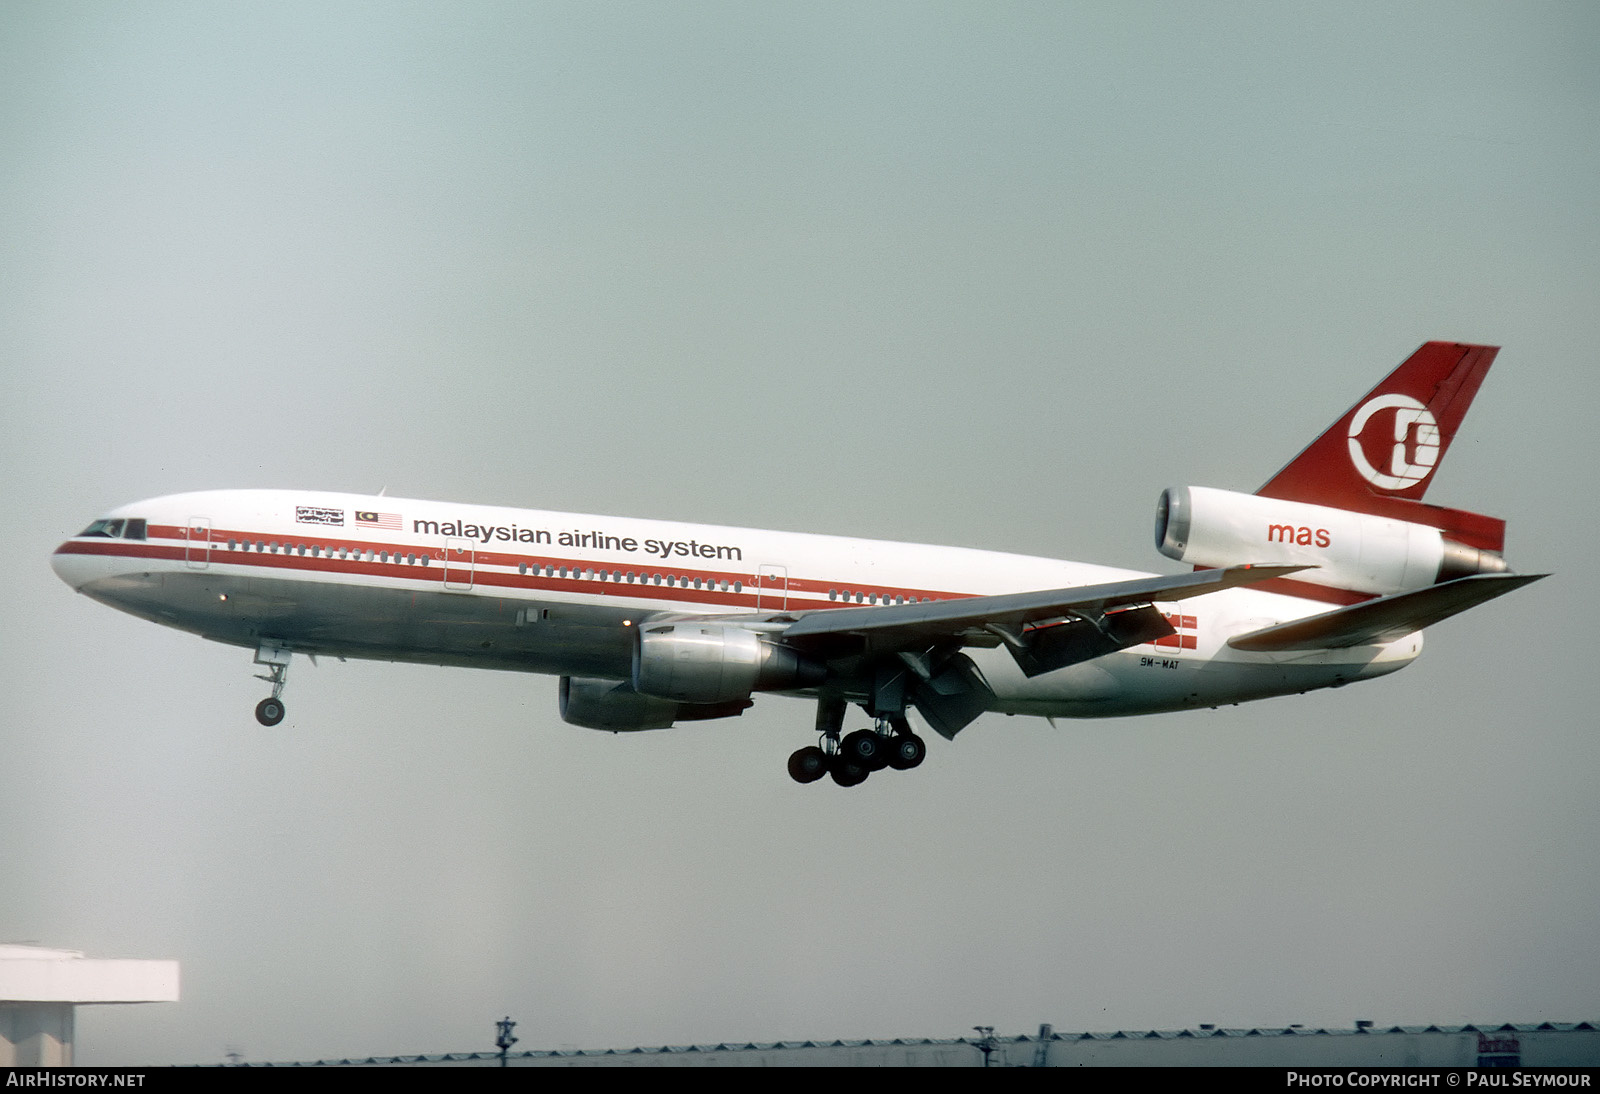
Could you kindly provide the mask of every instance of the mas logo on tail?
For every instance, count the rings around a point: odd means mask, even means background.
[[[1402,490],[1420,483],[1432,473],[1441,456],[1441,433],[1435,418],[1423,403],[1405,394],[1385,394],[1366,402],[1355,414],[1349,427],[1348,450],[1354,468],[1366,481],[1381,489],[1393,491]],[[1376,448],[1387,457],[1388,472],[1379,470],[1368,458],[1368,446],[1376,440]],[[1385,416],[1379,412],[1393,410],[1391,432],[1378,425],[1371,430],[1377,438],[1364,437],[1369,423],[1376,417],[1381,423]]]

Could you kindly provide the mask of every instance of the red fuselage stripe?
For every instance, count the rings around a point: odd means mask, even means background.
[[[770,579],[765,574],[754,577],[744,572],[684,568],[675,564],[646,567],[611,564],[604,566],[594,561],[546,555],[525,555],[486,551],[474,544],[472,565],[514,567],[522,564],[607,572],[662,574],[722,582],[742,582],[752,587]],[[221,550],[230,558],[240,553],[227,550],[229,540],[247,543],[277,544],[286,550],[319,546],[326,550],[372,551],[419,555],[444,563],[444,549],[380,541],[335,539],[324,536],[287,538],[233,530],[211,529],[209,540],[213,551]],[[851,585],[848,592],[864,594],[862,599],[850,603],[867,603],[866,597],[876,595],[882,603],[902,596],[908,603],[925,597],[938,601],[972,594],[910,588]],[[823,597],[842,588],[802,578],[788,578],[784,585],[767,584],[763,591],[795,593]],[[151,539],[164,538],[183,542],[187,549],[186,527],[179,525],[151,525],[148,533]],[[338,572],[352,572],[394,576],[389,571],[318,566],[313,568]],[[569,584],[549,585],[530,583],[529,588],[571,588]],[[315,557],[295,554],[286,557],[318,561]],[[249,552],[259,558],[272,557],[271,552]],[[566,583],[574,578],[546,578],[542,579]],[[740,603],[736,600],[726,601],[719,597],[711,602]],[[843,596],[834,603],[844,604]]]
[[[870,603],[873,596],[886,605],[898,596],[912,603],[923,597],[936,600],[964,598],[973,594],[849,584],[849,599],[812,599],[846,587],[790,577],[785,585],[760,586],[761,576],[667,566],[659,572],[681,581],[743,583],[742,592],[689,585],[658,585],[645,580],[658,572],[575,559],[478,551],[474,548],[470,585],[700,603],[723,607],[753,609],[758,601],[796,594],[806,610],[849,607]],[[196,543],[187,539],[184,526],[152,525],[148,530],[150,540],[165,539],[166,543],[105,539],[72,540],[61,545],[56,553],[187,563],[197,546],[206,552],[208,565],[254,566],[277,571],[305,571],[368,577],[445,582],[446,574],[466,570],[468,560],[447,567],[444,549],[386,542],[315,537],[316,542],[289,541],[280,534],[247,533],[235,530],[211,530],[209,538]],[[353,553],[391,554],[395,562],[334,557],[331,552],[341,550]],[[639,581],[578,578],[577,572],[639,574]],[[1186,634],[1180,643],[1176,636],[1150,643],[1195,648],[1195,637]],[[539,573],[506,572],[479,567],[523,565]],[[427,569],[398,560],[407,554],[430,559]],[[1187,629],[1197,628],[1195,616],[1167,617]],[[566,568],[573,577],[543,575],[544,567]],[[277,550],[256,551],[253,543],[277,545]],[[299,554],[316,548],[324,554]],[[247,546],[229,548],[229,541]]]
[[[846,600],[810,599],[827,597],[826,587],[814,582],[790,578],[785,585],[762,585],[750,575],[667,566],[658,571],[546,556],[519,556],[473,551],[470,584],[534,590],[561,591],[741,607],[787,595],[800,597],[808,608],[847,607]],[[208,544],[194,545],[185,540],[166,544],[117,540],[68,541],[57,553],[136,559],[157,559],[184,564],[197,545],[205,547],[209,565],[255,566],[278,571],[295,571],[443,582],[446,574],[460,572],[465,585],[468,559],[447,567],[443,550],[380,542],[342,540],[304,544],[307,551],[320,546],[323,555],[298,554],[301,544],[267,536],[232,533],[234,542],[277,543],[278,552],[227,548],[229,534],[214,532]],[[857,585],[849,591],[889,602],[893,597],[947,599],[967,595]],[[425,570],[413,563],[333,557],[326,553],[330,550],[429,558]],[[640,574],[639,580],[546,576],[544,567],[566,568],[570,573]],[[518,566],[539,567],[539,574],[485,569],[490,566]],[[657,585],[652,580],[657,573],[691,584]],[[730,584],[727,590],[706,587],[712,582]],[[730,587],[737,582],[744,587],[737,593]]]

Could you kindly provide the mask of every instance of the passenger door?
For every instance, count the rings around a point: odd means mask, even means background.
[[[451,538],[446,541],[444,563],[444,588],[448,590],[469,591],[473,588],[475,555],[475,546],[472,540]]]
[[[787,591],[786,567],[774,565],[761,565],[758,570],[757,603],[757,611],[781,611],[786,609]]]
[[[186,522],[185,537],[186,541],[185,558],[187,569],[202,570],[208,568],[211,543],[211,523],[208,517],[191,516]]]

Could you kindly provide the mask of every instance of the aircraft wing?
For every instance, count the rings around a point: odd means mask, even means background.
[[[1174,601],[1279,577],[1307,566],[1245,566],[1160,577],[1150,577],[1088,586],[897,605],[815,611],[802,616],[782,631],[784,641],[798,645],[827,636],[853,635],[865,638],[877,649],[919,645],[924,642],[955,637],[975,628],[1019,628],[1026,624],[1072,616],[1092,617],[1127,606]]]
[[[1547,576],[1500,573],[1471,575],[1410,592],[1395,594],[1237,636],[1227,641],[1230,647],[1253,652],[1330,649],[1389,642]]]
[[[1307,567],[1258,565],[1206,570],[1171,576],[1142,578],[1078,587],[900,605],[822,610],[801,615],[776,632],[783,642],[825,660],[872,664],[874,695],[904,695],[938,733],[950,739],[986,709],[993,694],[976,665],[960,651],[964,647],[1005,645],[1024,675],[1032,677],[1175,633],[1154,603],[1175,601],[1282,576]]]

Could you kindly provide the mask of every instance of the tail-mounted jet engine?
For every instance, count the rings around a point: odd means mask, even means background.
[[[820,685],[827,677],[825,665],[755,632],[737,626],[695,622],[674,622],[639,626],[633,653],[632,685],[642,695],[686,703],[715,704],[747,699],[754,691],[802,689]]]
[[[1223,567],[1244,564],[1298,564],[1316,567],[1294,574],[1294,580],[1378,595],[1417,589],[1470,574],[1506,572],[1507,567],[1502,555],[1451,540],[1439,528],[1354,511],[1209,488],[1188,486],[1167,488],[1158,502],[1155,530],[1156,546],[1165,556],[1201,567]]]

